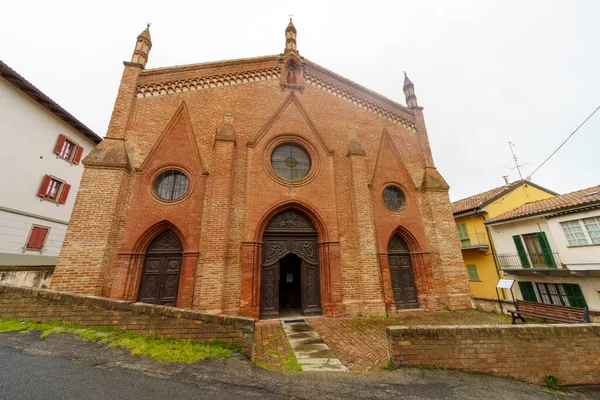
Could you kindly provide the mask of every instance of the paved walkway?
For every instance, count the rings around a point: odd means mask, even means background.
[[[290,353],[293,353],[279,320],[261,320],[256,323],[255,328],[254,353],[254,363],[263,368],[274,370],[284,370],[286,365],[290,362]]]
[[[324,341],[328,344],[344,365],[353,371],[375,371],[385,366],[388,360],[386,330],[388,326],[413,325],[490,325],[511,324],[510,317],[500,315],[493,313],[474,311],[430,311],[421,310],[401,312],[392,317],[358,318],[332,318],[324,317],[307,319]]]
[[[293,320],[282,320],[281,323],[295,356],[303,371],[343,372],[349,370],[340,361],[335,354],[321,338],[319,335],[305,319],[297,319]]]

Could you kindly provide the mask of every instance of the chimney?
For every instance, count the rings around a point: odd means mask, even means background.
[[[506,186],[509,186],[509,183],[508,176],[503,176]]]

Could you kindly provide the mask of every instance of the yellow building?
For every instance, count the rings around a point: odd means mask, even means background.
[[[496,285],[500,277],[500,273],[497,267],[493,256],[494,248],[484,221],[528,203],[556,196],[556,193],[526,180],[521,180],[453,202],[453,213],[456,223],[463,256],[469,277],[471,291],[474,297],[496,298]]]

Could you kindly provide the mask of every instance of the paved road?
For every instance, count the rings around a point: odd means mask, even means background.
[[[9,399],[129,399],[166,400],[174,398],[181,399],[230,399],[251,398],[236,393],[200,388],[192,384],[142,375],[126,371],[110,371],[94,367],[94,363],[68,360],[58,358],[27,355],[12,349],[0,349],[0,399]]]
[[[42,339],[38,332],[18,333],[0,333],[0,399],[159,399],[164,400],[193,398],[200,399],[395,399],[555,399],[538,387],[506,379],[482,375],[433,370],[405,369],[372,373],[313,373],[307,372],[285,373],[264,370],[253,365],[238,354],[224,360],[205,360],[194,364],[164,363],[157,362],[148,357],[132,356],[124,349],[109,348],[66,334],[54,334]],[[600,393],[587,390],[587,394],[576,392],[567,393],[569,397],[600,398]]]

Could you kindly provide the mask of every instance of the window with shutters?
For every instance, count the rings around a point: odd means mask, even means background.
[[[543,283],[536,283],[536,287],[543,303],[566,306],[581,307],[588,307],[580,287],[578,284],[565,284]]]
[[[24,250],[28,250],[43,251],[49,232],[50,228],[48,227],[33,225],[30,232],[25,245]]]
[[[83,151],[83,148],[74,141],[66,136],[61,134],[58,138],[57,142],[55,146],[54,153],[59,157],[75,165],[79,165]]]
[[[466,265],[467,269],[470,282],[471,281],[480,281],[480,279],[478,273],[477,268],[475,264],[468,264]]]
[[[460,223],[462,224],[457,224],[457,226],[458,236],[461,243],[461,247],[467,247],[471,246],[471,243],[466,225],[465,223]]]
[[[71,185],[55,177],[49,175],[45,175],[42,180],[38,193],[38,196],[43,199],[61,204],[65,204],[70,190]]]

